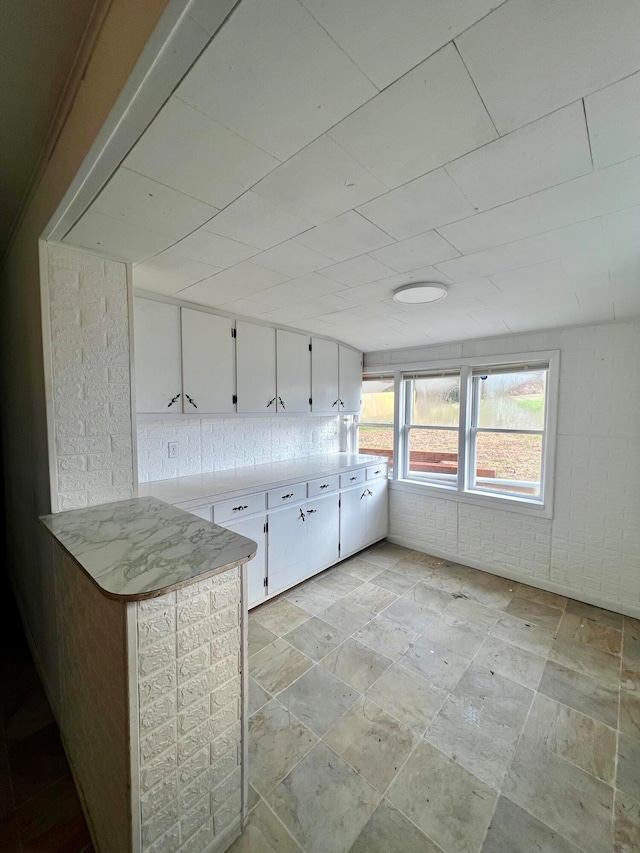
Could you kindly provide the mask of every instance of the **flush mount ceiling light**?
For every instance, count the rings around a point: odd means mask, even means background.
[[[430,282],[415,282],[404,285],[396,289],[393,293],[393,300],[400,303],[419,304],[433,302],[444,298],[447,294],[447,286],[437,282]]]

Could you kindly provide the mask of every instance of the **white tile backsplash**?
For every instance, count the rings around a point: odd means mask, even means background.
[[[140,483],[243,467],[337,452],[341,450],[340,417],[322,417],[222,418],[199,418],[175,420],[137,420],[139,479]],[[169,459],[168,445],[170,441],[178,441],[178,456]]]

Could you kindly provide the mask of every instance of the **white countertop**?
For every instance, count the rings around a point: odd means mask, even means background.
[[[140,484],[138,490],[139,496],[151,496],[185,509],[189,509],[210,502],[243,496],[254,492],[283,487],[294,483],[340,473],[390,461],[384,457],[344,452],[252,466],[205,474],[182,477]]]

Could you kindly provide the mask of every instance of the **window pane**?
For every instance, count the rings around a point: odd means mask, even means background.
[[[544,430],[545,412],[545,396],[547,371],[518,372],[490,375],[484,379],[480,377],[474,381],[474,386],[479,397],[478,404],[478,426],[490,428],[524,429],[537,430]]]
[[[542,437],[535,435],[524,435],[504,433],[476,433],[476,470],[475,487],[511,493],[519,496],[540,497],[541,491]]]
[[[453,487],[457,486],[458,454],[458,430],[450,430],[410,429],[409,434],[409,457],[408,474],[409,478]]]
[[[460,380],[459,376],[449,376],[447,377],[421,377],[413,380],[413,390],[411,423],[416,424],[438,426],[458,426],[459,418]]]
[[[360,421],[364,423],[384,423],[393,424],[394,418],[394,383],[393,378],[382,379],[378,378],[368,378],[363,380],[362,407],[360,417]]]
[[[393,464],[393,427],[380,427],[358,426],[358,453],[389,457],[390,466]]]

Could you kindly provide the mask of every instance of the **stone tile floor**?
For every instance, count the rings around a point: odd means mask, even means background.
[[[251,812],[248,826],[231,853],[453,853],[629,853],[640,850],[640,622],[505,579],[385,543],[377,545],[253,611],[250,617],[250,748]]]
[[[0,642],[0,853],[93,853],[93,847],[51,710],[30,657],[14,605],[8,604],[5,584]]]

